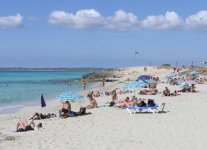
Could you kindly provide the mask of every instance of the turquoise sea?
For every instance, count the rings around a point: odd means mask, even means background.
[[[12,112],[12,110],[16,110],[22,107],[30,105],[40,105],[40,98],[41,94],[43,94],[46,101],[49,100],[54,99],[63,92],[67,91],[71,91],[75,92],[81,90],[81,86],[80,79],[83,74],[88,73],[86,72],[64,72],[50,71],[48,72],[0,72],[0,114],[7,112]],[[69,83],[70,81],[71,85],[70,87]]]

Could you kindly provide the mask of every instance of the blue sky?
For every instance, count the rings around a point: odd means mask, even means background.
[[[153,0],[127,0],[89,0],[85,1],[77,0],[21,0],[1,0],[0,5],[0,67],[101,67],[117,67],[141,65],[147,65],[151,62],[152,65],[158,65],[166,63],[182,65],[182,64],[189,65],[193,62],[199,66],[202,60],[206,60],[207,52],[207,46],[206,42],[207,36],[207,2],[200,0]],[[135,58],[135,51],[139,52]]]

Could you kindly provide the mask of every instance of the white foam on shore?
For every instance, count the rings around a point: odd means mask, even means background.
[[[10,105],[12,106],[8,106],[0,107],[0,115],[2,115],[14,113],[18,111],[19,110],[25,106],[23,105]]]

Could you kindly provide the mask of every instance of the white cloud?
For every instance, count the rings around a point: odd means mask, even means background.
[[[187,27],[196,29],[200,29],[203,30],[201,29],[207,30],[207,11],[199,11],[199,12],[186,18],[186,21]]]
[[[23,20],[23,17],[19,14],[15,15],[17,16],[5,16],[7,17],[3,16],[5,17],[0,17],[0,28],[4,28],[17,27],[21,25]]]
[[[64,11],[56,11],[52,12],[49,16],[49,23],[55,25],[60,25],[67,26],[75,28],[83,29],[87,28],[91,28],[98,27],[103,25],[103,19],[99,12],[93,9],[89,9],[91,10],[80,10],[75,13],[77,14],[68,13]]]
[[[105,19],[106,21],[105,28],[109,29],[126,30],[132,30],[137,28],[139,23],[137,18],[138,17],[131,13],[128,13],[122,10],[119,10],[115,12],[114,16],[110,16]]]
[[[165,15],[155,16],[150,16],[146,17],[146,19],[142,21],[142,25],[144,28],[155,29],[161,30],[168,29],[176,28],[181,26],[183,21],[182,20],[180,16],[178,16],[176,12],[172,11],[173,12],[166,12],[166,14]]]
[[[137,17],[131,13],[127,13],[121,10],[115,12],[114,16],[104,17],[98,12],[96,10],[92,9],[88,10],[80,10],[75,13],[77,14],[68,13],[64,11],[56,11],[52,12],[49,16],[49,23],[53,25],[61,25],[79,29],[98,28],[112,29],[121,30],[131,30],[137,27],[138,23]]]

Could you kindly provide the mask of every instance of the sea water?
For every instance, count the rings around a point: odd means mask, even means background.
[[[76,92],[80,90],[81,90],[81,84],[80,79],[86,72],[64,72],[50,71],[48,72],[0,72],[0,114],[7,112],[12,112],[12,110],[16,110],[21,108],[22,107],[30,105],[40,105],[40,99],[42,93],[47,103],[47,100],[56,99],[62,92],[69,91]]]

